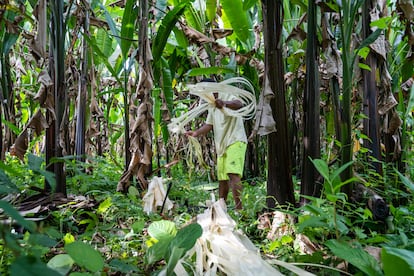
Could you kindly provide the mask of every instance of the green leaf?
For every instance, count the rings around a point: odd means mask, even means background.
[[[414,251],[404,249],[385,247],[382,249],[381,258],[385,275],[390,276],[410,275],[414,275]]]
[[[166,275],[171,275],[175,274],[173,272],[176,265],[181,258],[185,254],[186,250],[183,248],[177,247],[173,247],[171,250],[169,258],[167,263],[166,270]]]
[[[170,243],[173,238],[174,237],[165,237],[147,249],[146,256],[147,262],[148,264],[152,264],[162,259],[167,253],[169,246]]]
[[[40,261],[37,257],[31,256],[20,256],[13,262],[10,268],[10,275],[13,276],[31,275],[32,276],[61,276],[61,274],[54,270],[50,268],[44,263]]]
[[[101,270],[104,266],[104,261],[102,257],[99,252],[94,249],[88,244],[78,241],[74,242],[66,245],[65,248],[66,252],[72,257],[76,264],[92,272],[96,272]]]
[[[362,63],[358,63],[359,68],[364,69],[362,70],[366,70],[370,72],[371,72],[371,69],[369,65]]]
[[[113,198],[110,197],[106,198],[103,202],[102,201],[99,205],[97,212],[99,214],[105,213],[112,205],[112,199]]]
[[[138,14],[138,12],[136,8],[136,0],[127,0],[125,6],[122,20],[121,31],[121,43],[120,45],[122,54],[124,59],[127,59],[131,44],[134,36],[135,26],[135,22],[137,18]]]
[[[217,7],[217,1],[215,0],[206,0],[206,13],[208,21],[212,22],[215,19]]]
[[[99,3],[101,8],[104,12],[105,18],[108,25],[114,37],[118,43],[118,45],[121,45],[120,35],[112,16],[108,11],[105,6],[101,3]]]
[[[177,232],[176,226],[175,226],[174,222],[166,220],[159,220],[161,221],[156,221],[150,224],[147,231],[149,235],[159,241],[164,240],[162,239],[167,239],[171,238],[175,236]]]
[[[227,18],[237,37],[242,42],[248,47],[247,51],[251,49],[254,43],[253,28],[250,18],[248,16],[248,12],[243,9],[243,1],[239,0],[222,0],[220,2],[222,6],[224,16]]]
[[[366,274],[370,276],[374,276],[383,275],[380,265],[375,258],[365,251],[363,249],[359,248],[352,247],[348,244],[344,242],[336,240],[328,240],[325,244],[333,253],[333,254],[342,259],[350,263],[357,268]]]
[[[2,170],[0,170],[0,194],[4,194],[17,193],[19,190],[17,186],[13,183],[12,182],[6,173]]]
[[[328,226],[324,218],[316,216],[310,216],[305,219],[297,224],[297,228],[299,233],[301,233],[307,228],[313,228],[324,227],[328,228]]]
[[[375,42],[376,39],[381,35],[382,31],[381,29],[378,29],[376,30],[370,34],[367,38],[363,40],[356,50],[356,52],[358,52],[363,48],[368,46],[374,42]]]
[[[384,16],[374,21],[370,22],[370,27],[376,27],[382,29],[387,29],[389,25],[393,18],[390,16]]]
[[[145,225],[145,220],[141,220],[134,222],[131,226],[131,227],[134,233],[139,233],[144,229]]]
[[[197,223],[193,223],[179,230],[177,234],[170,244],[170,248],[177,247],[183,248],[186,251],[191,249],[194,245],[197,240],[202,234],[202,230],[201,226]]]
[[[182,14],[185,10],[189,2],[188,0],[179,4],[164,17],[158,30],[156,36],[153,41],[152,48],[152,52],[154,61],[158,61],[160,58],[167,42],[169,36],[173,28]]]
[[[98,56],[102,61],[103,63],[103,59],[106,59],[112,54],[113,50],[112,44],[113,40],[104,29],[98,29],[97,32],[95,41],[96,45],[96,47],[99,47],[100,51],[103,54]]]
[[[4,212],[9,215],[11,219],[15,220],[18,224],[22,226],[31,232],[34,232],[36,228],[36,224],[32,221],[25,220],[25,218],[19,214],[19,212],[15,209],[14,209],[12,205],[11,205],[7,202],[3,200],[0,200],[0,209],[3,209]]]
[[[410,180],[410,179],[405,176],[400,172],[398,170],[394,168],[394,170],[397,174],[404,185],[413,193],[414,193],[414,185]]]
[[[324,178],[326,181],[331,182],[330,176],[329,173],[329,169],[328,165],[324,160],[320,159],[311,159],[311,160],[315,167],[318,171]]]
[[[56,246],[58,242],[44,234],[32,233],[34,234],[30,234],[29,241],[32,245],[38,245],[51,248],[52,247]]]
[[[331,175],[332,180],[334,180],[338,177],[339,177],[340,174],[351,165],[353,164],[353,161],[352,160],[350,161],[345,164],[344,164],[339,168],[333,171],[332,176]],[[338,185],[345,185],[342,183],[338,183]],[[335,188],[337,187],[336,185]],[[345,181],[347,181],[346,179]]]
[[[109,62],[107,57],[101,50],[98,46],[98,44],[95,39],[94,37],[89,37],[84,34],[83,33],[83,37],[88,43],[91,47],[97,56],[101,57],[102,61],[105,65],[114,78],[120,83],[122,83],[118,77],[118,75],[111,64]]]
[[[257,0],[244,0],[243,3],[243,10],[247,10],[251,8],[255,5],[259,4],[261,3]]]
[[[67,275],[73,267],[74,261],[68,254],[58,254],[60,255],[55,255],[52,259],[51,258],[47,264],[48,267],[58,272],[62,275]]]

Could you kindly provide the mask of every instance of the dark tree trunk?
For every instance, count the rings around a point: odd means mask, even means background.
[[[277,202],[282,205],[291,204],[295,203],[293,188],[289,140],[288,138],[287,117],[285,95],[284,70],[282,55],[282,40],[283,14],[283,6],[281,0],[262,0],[264,28],[265,62],[265,78],[269,77],[270,86],[275,95],[271,102],[274,118],[276,123],[277,131],[268,135],[268,158],[267,203],[268,208],[274,208]]]
[[[380,144],[378,104],[378,90],[376,86],[377,60],[372,50],[367,56],[366,63],[371,69],[370,71],[366,70],[362,70],[363,78],[363,112],[366,117],[364,120],[364,133],[369,139],[364,139],[364,146],[369,149],[370,149],[371,155],[374,159],[379,160],[376,162],[371,159],[366,161],[371,164],[378,174],[382,174]],[[362,13],[363,39],[366,39],[371,33],[370,24],[371,22],[370,17],[370,13],[373,7],[373,1],[369,0],[364,2]]]
[[[65,49],[64,45],[65,37],[65,30],[63,12],[63,7],[64,5],[63,0],[58,0],[54,1],[50,1],[52,25],[51,23],[51,45],[50,49],[53,53],[53,67],[54,73],[52,76],[54,83],[54,89],[55,111],[56,117],[54,125],[54,144],[53,157],[59,158],[63,157],[63,149],[60,142],[61,136],[61,132],[65,130],[63,126],[63,120],[66,101],[65,76],[64,77],[65,71]],[[62,160],[54,164],[54,170],[56,178],[56,192],[66,195],[66,179],[63,160]]]
[[[83,42],[83,58],[82,63],[80,84],[78,96],[77,111],[76,133],[75,148],[75,153],[77,160],[81,161],[85,161],[85,126],[86,108],[88,89],[88,46],[85,40]],[[89,12],[85,9],[85,20],[83,25],[85,34],[89,36]]]
[[[318,64],[318,53],[317,49],[318,45],[316,30],[317,30],[317,7],[314,1],[308,1],[308,13],[307,17],[308,25],[307,41],[306,60],[306,83],[305,88],[304,103],[303,107],[304,111],[304,131],[303,144],[304,148],[303,153],[302,174],[301,185],[301,194],[303,195],[319,197],[322,191],[322,184],[316,180],[320,176],[310,159],[315,159],[320,158],[320,90]]]

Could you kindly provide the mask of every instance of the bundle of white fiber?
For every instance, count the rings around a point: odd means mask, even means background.
[[[246,120],[253,118],[256,112],[256,100],[253,86],[249,81],[241,77],[234,77],[218,83],[212,82],[201,82],[194,85],[188,85],[191,94],[199,97],[204,100],[204,101],[195,108],[177,118],[173,118],[168,126],[169,130],[174,133],[184,133],[184,126],[210,108],[215,108],[215,98],[213,93],[223,93],[232,95],[242,102],[243,105],[240,109],[234,110],[223,106],[223,112],[230,116],[242,117]],[[236,86],[235,85],[242,87],[246,87],[248,90],[243,89]]]
[[[215,275],[219,274],[230,275],[283,275],[266,261],[262,259],[258,249],[252,243],[243,233],[235,229],[236,223],[226,212],[226,205],[222,199],[208,208],[204,213],[197,216],[197,222],[203,227],[203,234],[197,241],[195,245],[177,265],[174,271],[182,275],[186,275],[183,264],[184,260],[192,258],[195,254],[195,264],[193,265],[194,275]]]
[[[164,187],[164,181],[162,177],[153,177],[149,184],[149,186],[147,192],[144,196],[143,198],[144,206],[144,211],[148,214],[149,214],[156,211],[158,206],[162,206],[165,198],[165,200],[164,208],[169,210],[173,207],[173,203],[167,198],[166,197],[166,193]]]

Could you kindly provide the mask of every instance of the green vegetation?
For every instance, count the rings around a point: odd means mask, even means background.
[[[200,105],[199,99],[189,93],[189,86],[206,77],[221,81],[239,77],[249,82],[257,104],[257,116],[244,124],[250,136],[243,183],[243,211],[235,212],[230,194],[227,208],[239,238],[252,247],[266,263],[287,276],[307,272],[320,275],[408,275],[414,271],[414,160],[413,156],[414,126],[413,4],[409,1],[390,0],[382,3],[372,0],[339,1],[267,0],[136,0],[115,1],[93,0],[4,0],[0,5],[0,275],[173,275],[176,267],[197,275],[194,265],[201,263],[192,250],[206,231],[195,219],[207,210],[217,195],[214,146],[209,136],[193,141],[168,131],[168,123]],[[145,211],[143,198],[152,179],[161,176],[169,198],[175,205],[169,210]],[[195,129],[204,121],[201,115],[182,127]],[[220,226],[214,225],[211,232],[220,233]]]

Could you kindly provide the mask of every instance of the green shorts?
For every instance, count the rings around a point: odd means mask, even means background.
[[[227,148],[222,156],[218,157],[217,162],[217,168],[218,180],[229,180],[229,173],[233,174],[237,174],[242,178],[243,172],[245,159],[245,155],[247,147],[247,144],[242,142],[235,142]]]

